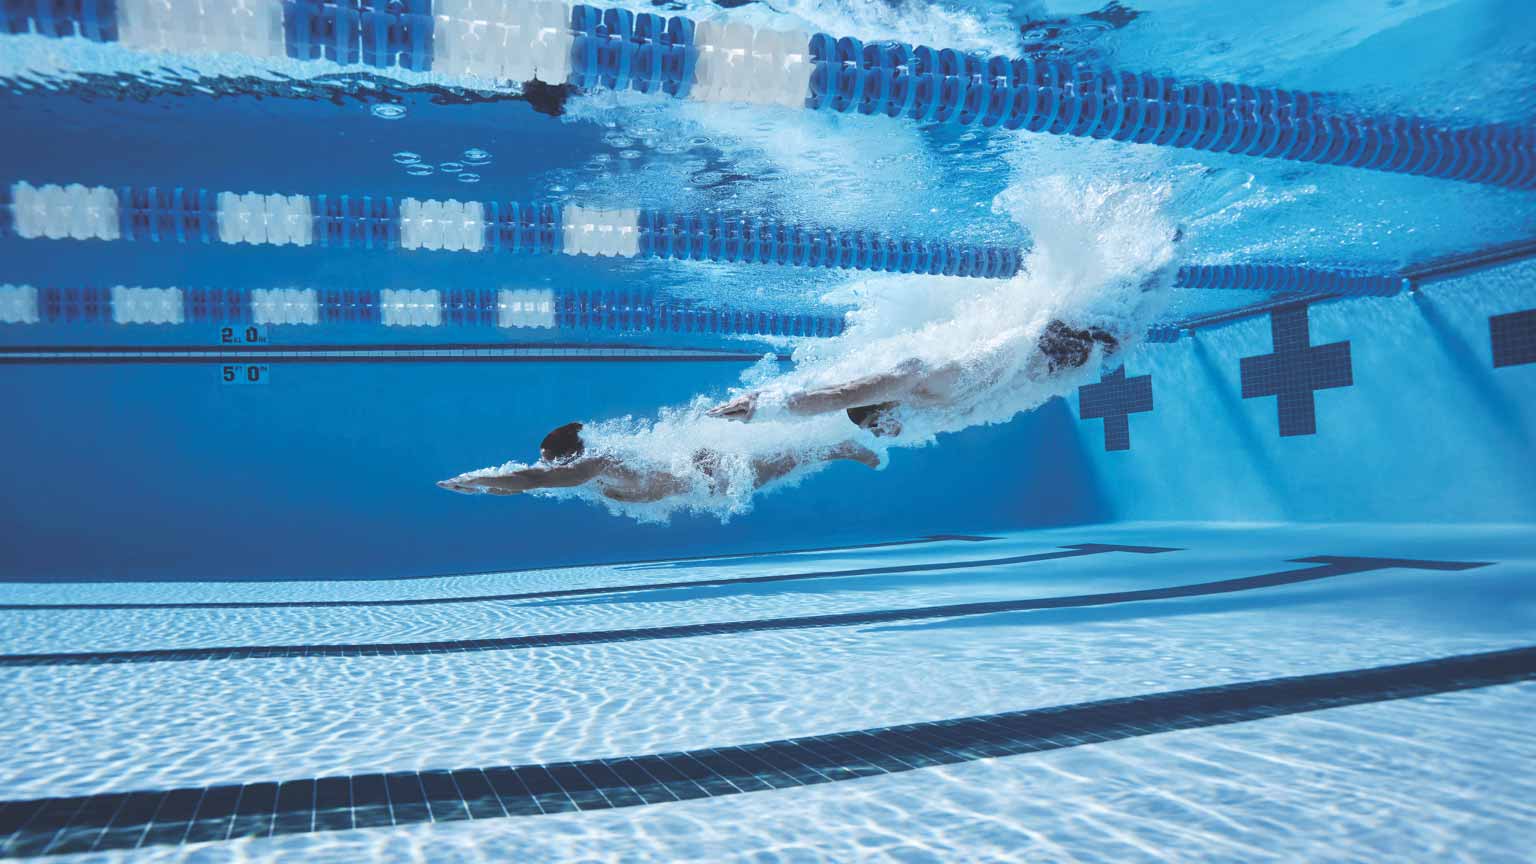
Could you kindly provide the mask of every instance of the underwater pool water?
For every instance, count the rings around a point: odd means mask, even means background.
[[[143,860],[1521,861],[1532,840],[1536,740],[1526,728],[1536,671],[1536,94],[1536,10],[1515,0],[1019,2],[880,0],[579,5],[544,2],[92,1],[8,5],[0,14],[0,395],[5,482],[0,576],[0,858]],[[547,432],[579,421],[581,453],[559,457]]]

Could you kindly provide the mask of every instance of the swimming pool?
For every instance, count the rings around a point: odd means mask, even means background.
[[[697,3],[592,7],[530,2],[49,0],[5,5],[0,97],[0,383],[7,490],[0,557],[0,857],[99,860],[1416,860],[1521,861],[1532,840],[1536,740],[1526,728],[1536,667],[1536,198],[1530,7],[1502,0],[1309,3]],[[439,480],[486,492],[595,459],[597,481],[507,497],[451,495]],[[579,420],[583,452],[536,461],[547,432]],[[734,395],[752,399],[746,423],[707,413]]]

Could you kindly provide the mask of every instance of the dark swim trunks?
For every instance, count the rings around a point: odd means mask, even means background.
[[[892,401],[863,406],[858,406],[847,409],[846,414],[854,424],[870,431],[877,437],[893,436],[900,433],[900,425],[894,415],[894,410],[900,403]]]

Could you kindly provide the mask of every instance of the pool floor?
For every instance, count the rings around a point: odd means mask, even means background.
[[[144,860],[761,860],[1234,861],[1521,860],[1536,840],[1536,738],[1527,729],[1536,694],[1536,534],[1527,526],[1209,525],[1140,523],[926,538],[841,549],[374,582],[0,584],[0,801],[0,854]]]

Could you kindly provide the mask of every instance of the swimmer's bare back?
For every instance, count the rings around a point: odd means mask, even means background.
[[[625,503],[652,503],[670,497],[686,493],[690,487],[684,479],[663,471],[638,471],[612,461],[604,472],[597,476],[594,484],[601,494],[612,500]]]

